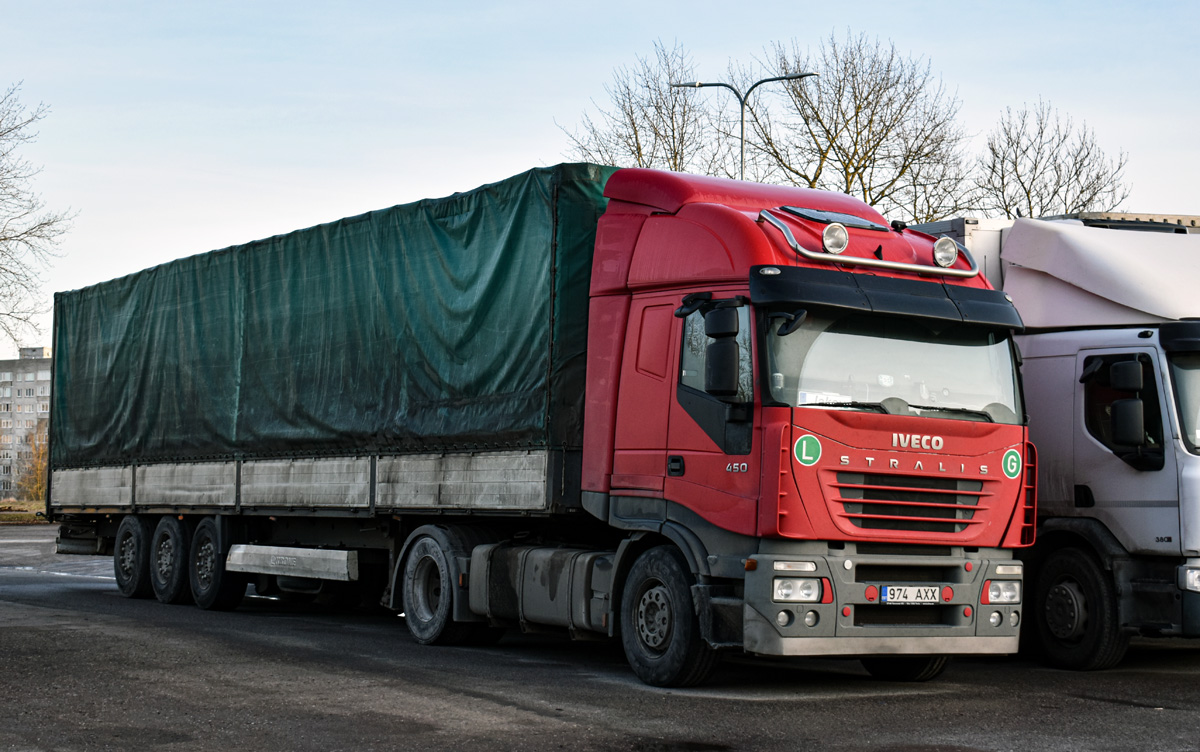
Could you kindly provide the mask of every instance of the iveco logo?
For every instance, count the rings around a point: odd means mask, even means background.
[[[941,450],[944,445],[944,441],[942,437],[938,436],[934,436],[911,434],[901,434],[893,433],[893,447],[905,448]]]

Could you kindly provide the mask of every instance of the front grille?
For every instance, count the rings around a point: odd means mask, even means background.
[[[861,583],[935,583],[958,582],[962,580],[962,576],[965,571],[961,566],[928,566],[897,564],[858,564],[854,570],[854,581]]]
[[[907,543],[873,542],[857,542],[855,552],[860,555],[885,556],[912,556],[935,557],[950,557],[954,551],[948,546],[923,545]]]
[[[858,528],[883,531],[904,531],[934,533],[959,533],[984,521],[976,517],[981,499],[984,495],[982,481],[966,479],[865,473],[839,472],[834,487],[834,513]]]

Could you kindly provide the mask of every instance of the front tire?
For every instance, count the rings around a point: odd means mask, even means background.
[[[114,571],[118,587],[123,596],[130,598],[150,598],[153,594],[150,569],[150,540],[151,536],[149,520],[135,515],[128,515],[123,518],[118,528],[114,545]]]
[[[901,682],[923,682],[932,680],[942,674],[948,665],[950,656],[937,655],[935,656],[904,656],[863,658],[859,660],[863,666],[874,678],[886,681]]]
[[[432,536],[419,537],[412,545],[405,560],[402,592],[405,618],[409,631],[419,643],[430,645],[459,645],[471,636],[473,624],[455,622],[452,617],[453,587],[447,554]]]
[[[248,582],[246,576],[225,570],[225,557],[221,551],[219,531],[215,520],[211,517],[199,522],[192,539],[189,560],[189,578],[191,591],[197,606],[206,610],[231,610],[237,607],[244,597]]]
[[[1082,550],[1074,548],[1064,548],[1050,554],[1040,568],[1036,578],[1034,609],[1039,647],[1047,662],[1059,668],[1086,671],[1111,668],[1121,661],[1128,646],[1130,636],[1120,631],[1116,590],[1112,579],[1095,558]]]
[[[160,602],[168,604],[182,604],[192,601],[189,579],[189,558],[191,538],[189,525],[176,517],[167,515],[161,518],[150,538],[150,580],[154,594]]]
[[[634,673],[646,684],[662,687],[687,687],[703,683],[712,673],[719,661],[720,655],[701,638],[691,594],[692,577],[681,554],[672,546],[660,546],[644,552],[634,564],[625,582],[621,606],[621,636],[627,659]]]

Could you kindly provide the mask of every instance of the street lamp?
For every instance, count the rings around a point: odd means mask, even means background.
[[[818,75],[814,73],[800,73],[776,77],[766,78],[754,83],[743,96],[737,88],[730,84],[719,82],[706,83],[702,82],[672,83],[671,86],[675,88],[682,88],[721,87],[730,90],[738,100],[740,108],[740,139],[741,143],[740,162],[740,176],[744,181],[745,159],[745,112],[746,102],[750,94],[761,84],[787,80],[796,80]]]

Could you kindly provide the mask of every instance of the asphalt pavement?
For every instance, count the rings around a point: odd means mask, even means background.
[[[360,610],[346,613],[249,596],[235,612],[221,613],[120,597],[108,558],[54,555],[51,526],[0,526],[0,749],[17,750],[628,750],[634,752],[721,752],[732,750],[872,750],[891,752],[968,752],[972,750],[1194,750],[1200,747],[1200,645],[1184,641],[1138,642],[1118,669],[1086,675],[1050,669],[1020,658],[957,659],[942,677],[927,684],[891,684],[870,678],[855,661],[727,659],[709,684],[693,690],[666,690],[643,686],[629,672],[618,644],[569,641],[560,635],[508,635],[494,648],[438,648],[418,645],[395,614]]]

